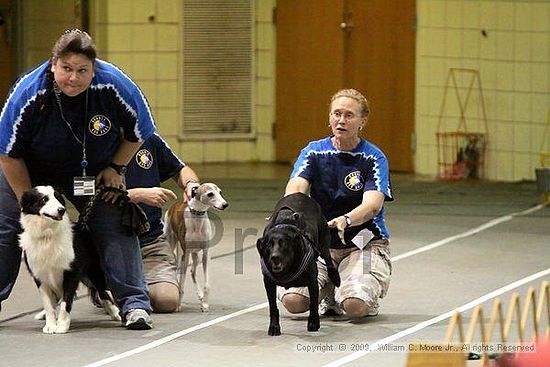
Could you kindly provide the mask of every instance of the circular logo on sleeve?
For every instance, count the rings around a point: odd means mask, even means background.
[[[106,116],[102,115],[95,115],[90,121],[89,126],[89,130],[93,135],[98,136],[102,136],[106,134],[110,131],[111,127],[111,123],[110,121]]]
[[[142,149],[137,152],[135,157],[137,163],[141,168],[146,169],[150,169],[153,163],[153,157],[151,153],[147,150],[146,149]]]
[[[362,190],[364,186],[360,171],[355,171],[350,173],[344,178],[344,182],[347,188],[353,191],[357,191]]]

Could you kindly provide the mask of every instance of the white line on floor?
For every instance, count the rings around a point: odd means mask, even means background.
[[[373,351],[377,351],[379,347],[397,340],[408,335],[412,334],[432,325],[452,317],[456,311],[463,312],[511,290],[542,277],[550,274],[550,268],[529,276],[498,289],[474,300],[455,309],[423,322],[378,341],[369,345],[369,349],[364,351],[359,351],[325,365],[322,367],[334,367],[341,366],[357,359]]]
[[[131,350],[84,366],[85,367],[96,367],[103,366],[121,359],[123,359],[160,346],[180,337],[202,329],[222,322],[235,317],[267,307],[268,303],[266,303],[255,305],[245,309],[223,316],[178,332]]]
[[[266,302],[229,314],[178,332],[142,346],[114,356],[83,366],[84,367],[100,367],[115,361],[126,358],[157,347],[180,337],[238,316],[262,309],[268,306]],[[494,219],[480,226],[461,234],[455,235],[406,253],[396,256],[390,260],[394,262],[432,249],[446,244],[455,240],[475,234],[501,223],[510,220],[514,217],[528,214],[541,209],[545,205],[538,205],[524,211],[515,213]],[[391,342],[387,338],[377,342],[380,344]],[[415,328],[414,327],[401,332],[402,333]],[[353,354],[341,360],[354,356],[356,354]],[[401,333],[388,337],[391,338]],[[345,360],[342,364],[349,362]],[[424,322],[427,323],[434,319]],[[415,329],[409,333],[415,332]],[[403,334],[401,337],[409,334]],[[360,356],[349,360],[359,358]],[[429,324],[423,327],[431,325]]]
[[[392,259],[392,263],[408,257],[424,252],[428,251],[446,244],[453,241],[473,235],[499,224],[510,220],[514,217],[519,216],[526,215],[541,209],[545,206],[540,204],[524,211],[511,214],[494,219],[477,227],[470,230],[454,236],[448,237],[439,241],[433,243],[416,249],[396,256]]]

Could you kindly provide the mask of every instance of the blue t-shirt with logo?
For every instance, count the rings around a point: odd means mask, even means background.
[[[46,90],[46,72],[51,66],[49,62],[45,62],[23,74],[13,86],[0,115],[0,155],[24,159],[33,185],[46,184],[60,187],[68,196],[72,194],[73,178],[82,175],[83,148],[81,142],[86,142],[87,176],[95,176],[108,165],[118,148],[122,137],[131,142],[143,141],[150,137],[156,129],[151,111],[144,96],[136,84],[117,67],[97,58],[95,66],[95,74],[88,89],[73,98],[60,93],[58,100],[53,94],[43,110],[42,100]],[[62,111],[66,121],[62,118]]]
[[[356,148],[351,151],[341,151],[335,148],[331,140],[331,136],[320,140],[311,142],[303,149],[294,165],[290,178],[301,177],[310,182],[310,194],[321,206],[324,216],[329,220],[345,214],[361,204],[364,192],[371,190],[382,192],[385,196],[385,201],[392,201],[393,199],[387,158],[381,150],[370,142],[362,139]],[[375,239],[384,238],[388,239],[390,236],[385,224],[384,215],[384,208],[380,213],[371,220],[358,226],[349,227],[345,231],[346,245],[342,244],[335,229],[331,229],[331,248],[346,248],[355,246],[351,240],[363,229],[368,229]]]
[[[126,184],[128,189],[158,187],[163,182],[179,174],[180,170],[186,166],[172,151],[164,140],[159,135],[155,133],[147,140],[143,144],[128,165],[128,170],[126,174]],[[139,205],[147,215],[150,225],[150,230],[139,236],[140,242],[142,246],[156,240],[163,233],[162,214],[162,209],[141,203]]]

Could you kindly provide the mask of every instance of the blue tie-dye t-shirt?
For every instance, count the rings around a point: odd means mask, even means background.
[[[310,183],[310,194],[321,206],[324,216],[329,220],[345,214],[361,204],[364,192],[371,190],[382,192],[385,196],[385,201],[392,201],[393,199],[387,159],[382,151],[370,142],[362,139],[356,148],[351,151],[341,151],[335,148],[331,140],[331,136],[320,140],[311,142],[303,149],[294,165],[291,178],[302,177]],[[372,233],[373,238],[389,238],[390,236],[385,224],[384,215],[384,208],[376,217],[362,225],[349,227],[345,231],[346,245],[342,244],[335,229],[331,229],[331,248],[345,248],[355,246],[351,240],[362,230],[366,228]]]

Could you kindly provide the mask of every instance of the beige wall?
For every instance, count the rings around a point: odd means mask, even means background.
[[[22,13],[22,21],[23,23],[21,39],[22,47],[20,51],[21,57],[19,68],[25,70],[47,59],[51,54],[51,50],[54,43],[64,30],[79,27],[81,18],[80,9],[73,0],[43,0],[39,1],[27,0],[23,0],[20,5]]]
[[[92,2],[91,19],[91,31],[96,40],[100,57],[119,66],[125,72],[141,87],[150,104],[160,133],[170,144],[176,152],[180,152],[180,145],[176,138],[179,118],[179,88],[180,78],[179,65],[180,51],[179,24],[181,17],[181,9],[180,2],[176,0],[155,1],[151,0],[134,1],[130,0],[97,0]]]
[[[543,133],[550,107],[550,1],[542,0],[518,1],[498,0],[494,1],[454,0],[417,0],[418,24],[417,44],[416,117],[417,150],[415,160],[417,173],[435,175],[437,171],[437,146],[435,137],[448,68],[472,68],[480,71],[488,122],[489,148],[487,158],[487,179],[512,181],[535,178],[534,169],[538,167]],[[470,109],[467,114],[467,120],[470,131],[483,129],[479,96],[474,90]],[[458,110],[455,96],[449,93],[443,126],[452,130],[458,123]],[[482,29],[486,30],[487,38],[480,33]]]
[[[272,22],[272,11],[276,0],[254,0],[255,12],[255,113],[256,135],[253,139],[204,141],[187,141],[178,138],[181,118],[181,43],[182,0],[90,0],[90,32],[96,42],[100,57],[117,65],[140,85],[151,105],[160,133],[184,161],[192,163],[250,161],[272,161],[274,157],[274,142],[272,136],[272,127],[275,116],[275,85],[274,76],[275,28]],[[23,0],[23,70],[47,58],[54,42],[65,29],[80,25],[80,2],[73,0]]]
[[[449,68],[470,68],[480,70],[488,122],[489,144],[487,174],[488,179],[511,181],[534,178],[534,170],[538,165],[543,133],[550,104],[550,0],[417,0],[418,19],[416,81],[416,109],[415,128],[417,139],[415,158],[416,170],[419,174],[435,175],[437,171],[437,145],[435,136],[446,77]],[[182,141],[177,137],[181,116],[180,73],[182,0],[91,0],[91,32],[96,40],[101,57],[117,64],[139,83],[151,103],[160,132],[186,162],[274,161],[274,142],[272,138],[272,128],[275,118],[275,27],[272,23],[272,10],[277,0],[255,0],[255,109],[256,137],[248,140],[206,141]],[[72,0],[24,0],[23,66],[28,67],[46,58],[55,39],[63,30],[79,23],[79,14]],[[469,130],[478,130],[483,127],[478,93],[474,91],[467,119]],[[451,131],[458,123],[456,98],[450,93],[443,126]],[[487,38],[480,33],[486,29]],[[545,149],[550,150],[549,141]]]
[[[192,163],[213,162],[258,161],[272,161],[274,157],[274,144],[271,133],[275,113],[274,90],[274,51],[275,47],[274,30],[271,20],[272,8],[276,0],[255,0],[256,31],[255,36],[255,62],[256,67],[255,106],[256,137],[252,139],[204,141],[187,141],[178,138],[181,118],[181,88],[182,83],[180,67],[181,51],[181,36],[182,2],[178,0],[116,0],[112,1],[97,0],[93,2],[93,34],[96,39],[101,56],[123,68],[142,88],[152,107],[160,133],[184,161]]]

